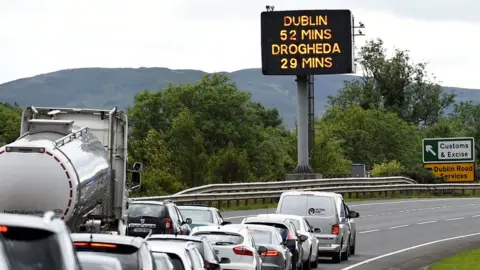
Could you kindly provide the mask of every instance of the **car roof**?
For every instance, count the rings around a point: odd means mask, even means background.
[[[188,246],[193,244],[196,248],[196,245],[191,241],[185,241],[187,242],[181,241],[169,241],[168,244],[160,240],[156,240],[158,241],[150,241],[149,244],[150,250],[156,252],[160,252],[173,253],[186,249]]]
[[[280,214],[259,214],[258,217],[262,217],[277,216],[282,218],[291,219],[299,220],[304,219],[304,217],[296,215]]]
[[[201,210],[206,210],[210,211],[212,210],[216,210],[216,208],[207,206],[193,205],[184,205],[180,206],[176,206],[181,210],[182,209]]]
[[[128,204],[143,204],[160,205],[165,205],[165,202],[159,201],[144,201],[138,200],[140,201],[132,201]]]
[[[312,191],[286,191],[281,194],[281,196],[291,195],[295,196],[308,195],[318,196],[331,197],[339,197],[343,198],[344,197],[340,194],[332,192],[328,192]]]
[[[241,227],[243,226],[244,228],[258,230],[274,232],[278,232],[277,231],[274,227],[266,225],[248,224],[227,224],[229,225],[224,225],[224,227]]]
[[[237,233],[239,234],[243,233],[247,230],[245,227],[231,226],[225,225],[223,226],[206,226],[196,227],[196,231],[194,232],[195,234],[199,232],[208,232],[212,231],[213,232],[217,231],[222,232],[228,232]]]
[[[88,233],[72,233],[71,238],[73,242],[96,242],[116,244],[133,246],[139,248],[145,240],[141,237],[137,237],[118,235],[102,234],[96,233],[92,234]]]
[[[284,224],[289,221],[289,219],[281,216],[271,215],[273,216],[259,216],[249,217],[245,218],[245,221],[249,221],[249,222],[253,221],[260,222],[267,222],[271,223]]]
[[[147,242],[151,241],[160,240],[176,240],[176,239],[180,240],[196,242],[201,242],[202,240],[202,238],[197,236],[185,235],[181,235],[163,234],[154,234],[147,238],[146,237]]]
[[[12,226],[37,229],[44,230],[56,233],[60,231],[66,229],[64,223],[60,219],[56,218],[49,220],[44,219],[43,217],[27,215],[17,214],[10,214],[0,213],[0,225],[8,226]],[[52,226],[52,224],[56,224],[56,226]],[[64,226],[57,226],[62,224]]]

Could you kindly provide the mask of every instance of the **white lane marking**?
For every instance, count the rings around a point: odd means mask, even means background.
[[[387,229],[395,229],[405,227],[410,226],[410,224],[405,224],[407,225],[402,225],[390,227]]]
[[[445,221],[451,221],[464,219],[464,217],[459,217],[457,218],[445,219]]]
[[[430,208],[425,208],[411,209],[396,211],[392,212],[388,212],[373,214],[368,215],[360,216],[362,218],[379,216],[384,215],[388,215],[397,213],[412,212],[428,210],[432,210],[450,208],[455,207],[472,206],[476,206],[480,205],[480,204],[467,204],[463,205],[445,206],[434,207]]]
[[[410,247],[392,252],[385,254],[369,259],[360,262],[342,269],[340,270],[349,270],[362,265],[367,264],[374,261],[387,257],[401,253],[419,248],[426,246],[448,241],[475,236],[480,235],[480,233],[474,233],[472,234],[462,235],[454,237],[447,238],[434,241]]]
[[[479,217],[480,217],[480,215],[476,215],[472,216],[472,218]]]
[[[349,207],[355,207],[368,206],[375,205],[394,204],[404,203],[427,202],[437,201],[452,200],[479,200],[480,198],[480,197],[478,198],[456,198],[436,199],[416,199],[399,201],[395,201],[370,203],[362,203],[354,205],[352,204],[351,206],[349,203]]]
[[[375,229],[366,231],[358,232],[360,234],[369,233],[378,231],[381,229]]]
[[[435,220],[431,220],[433,221],[428,221],[417,223],[415,223],[419,225],[433,223],[438,222]]]

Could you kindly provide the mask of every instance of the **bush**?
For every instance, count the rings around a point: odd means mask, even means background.
[[[388,162],[386,161],[380,164],[374,164],[374,165],[371,171],[371,175],[375,177],[380,177],[397,176],[401,174],[404,170],[403,166],[397,161],[393,160]]]

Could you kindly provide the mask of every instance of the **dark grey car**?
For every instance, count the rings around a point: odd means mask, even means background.
[[[292,255],[292,265],[291,269],[294,270],[303,266],[303,252],[302,243],[308,239],[308,237],[303,235],[298,235],[297,230],[293,223],[290,219],[274,216],[264,217],[260,217],[248,217],[243,220],[241,224],[249,224],[264,225],[274,227],[280,234],[282,238],[282,241],[286,243],[287,248],[291,251]],[[231,226],[230,224],[225,226]]]

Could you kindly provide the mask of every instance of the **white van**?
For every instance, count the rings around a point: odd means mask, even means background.
[[[289,191],[281,194],[276,213],[281,214],[296,215],[305,217],[310,224],[315,228],[319,228],[322,232],[314,234],[319,239],[318,252],[319,256],[331,257],[334,262],[338,263],[343,260],[347,260],[350,255],[351,251],[355,252],[356,236],[356,230],[352,218],[360,217],[358,213],[354,211],[349,211],[344,202],[342,195],[336,193],[328,192],[294,191]]]

